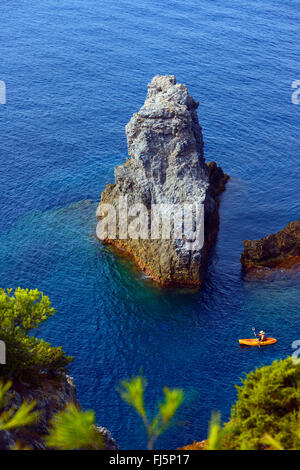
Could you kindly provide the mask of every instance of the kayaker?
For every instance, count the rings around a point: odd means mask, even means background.
[[[262,342],[266,340],[266,338],[267,340],[266,335],[265,333],[262,329],[257,336],[259,336],[259,341]]]

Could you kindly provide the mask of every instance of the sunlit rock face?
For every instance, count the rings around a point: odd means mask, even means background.
[[[106,216],[107,203],[113,205],[117,215],[117,232],[115,237],[110,233],[100,235],[103,242],[114,246],[130,254],[142,270],[156,281],[164,285],[198,285],[202,283],[208,252],[218,231],[218,195],[224,188],[228,178],[218,166],[213,163],[206,165],[203,152],[203,137],[196,110],[199,104],[189,95],[186,85],[177,84],[174,76],[164,76],[156,75],[148,86],[148,93],[144,104],[126,126],[126,132],[129,156],[125,163],[115,168],[115,183],[107,185],[102,194],[97,214],[103,224]],[[159,205],[163,219],[167,219],[174,208],[171,219],[169,238],[160,236],[153,239],[153,209]],[[130,221],[138,213],[131,208],[137,204],[142,204],[145,210],[138,216],[143,228],[134,240],[130,235]],[[181,238],[177,236],[179,227],[183,227]],[[190,209],[191,222],[188,226],[188,213]],[[124,228],[125,214],[129,225]],[[120,206],[120,198],[127,203]],[[205,237],[201,244],[201,234]],[[163,235],[162,225],[159,226]],[[187,225],[191,230],[186,230]]]

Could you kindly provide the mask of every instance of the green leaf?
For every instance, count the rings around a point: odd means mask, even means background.
[[[137,376],[132,378],[131,380],[122,380],[121,385],[120,394],[124,401],[125,401],[135,409],[140,416],[144,418],[146,417],[146,413],[144,405],[144,393],[146,385],[146,381],[141,376]]]
[[[0,430],[7,430],[20,427],[34,424],[37,420],[39,416],[39,412],[35,411],[35,412],[32,411],[36,405],[36,401],[29,402],[25,400],[13,415],[12,411],[13,409],[9,410],[9,412],[5,412],[0,416]],[[4,423],[2,420],[4,416]],[[3,422],[1,426],[1,421]]]
[[[207,449],[210,450],[217,450],[221,449],[222,429],[220,423],[220,414],[218,413],[212,413],[211,420],[209,426],[208,441],[208,445]]]
[[[39,412],[33,410],[36,405],[36,401],[29,402],[25,400],[18,409],[13,406],[3,411],[4,406],[8,406],[10,399],[9,390],[11,386],[11,382],[8,382],[5,384],[0,381],[0,431],[8,430],[20,427],[31,425],[35,423],[39,416]]]
[[[48,447],[64,450],[83,449],[90,450],[103,449],[104,445],[102,435],[97,430],[95,426],[95,415],[93,411],[80,411],[73,402],[67,405],[65,410],[55,415],[51,422],[51,427],[49,433],[45,438]]]
[[[155,442],[158,437],[166,428],[170,421],[174,416],[183,399],[183,391],[180,389],[170,389],[166,387],[164,389],[164,393],[165,397],[164,401],[158,404],[159,412],[154,418],[151,423],[149,423],[144,404],[144,393],[146,385],[145,378],[138,376],[133,378],[130,380],[125,380],[121,382],[120,394],[123,399],[136,410],[136,411],[142,418],[148,437],[148,449],[152,450]]]
[[[159,404],[159,408],[162,419],[164,425],[168,424],[169,422],[174,416],[177,410],[181,404],[183,400],[183,389],[169,389],[168,387],[164,387],[165,400]]]
[[[282,446],[279,441],[278,441],[268,434],[265,434],[262,438],[262,443],[271,447],[272,449],[277,450],[284,450]]]

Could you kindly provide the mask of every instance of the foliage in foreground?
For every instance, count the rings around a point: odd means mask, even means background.
[[[28,332],[37,327],[55,313],[54,309],[51,305],[49,298],[37,290],[22,289],[19,287],[12,294],[12,289],[0,289],[0,339],[6,343],[6,365],[1,367],[1,373],[2,377],[24,380],[30,383],[36,382],[41,375],[45,374],[54,376],[67,370],[67,366],[71,362],[72,358],[66,356],[61,347],[53,347],[48,343],[32,336],[28,336]]]
[[[36,401],[29,402],[25,400],[17,410],[14,406],[9,407],[9,390],[11,387],[12,383],[8,382],[5,384],[0,381],[0,431],[6,431],[17,428],[34,424],[39,417],[39,413],[33,410],[36,404]]]
[[[104,448],[103,437],[97,430],[95,424],[95,415],[93,411],[82,411],[77,408],[74,403],[69,403],[64,410],[54,415],[50,423],[48,435],[43,437],[48,448],[64,450],[82,449],[89,450],[99,450]],[[18,409],[10,404],[10,392],[11,382],[4,383],[0,381],[0,431],[7,431],[33,425],[39,420],[40,413],[34,410],[36,405],[36,401],[29,402],[25,400]],[[10,450],[31,450],[29,446],[24,446],[19,442]]]
[[[209,428],[208,439],[200,443],[195,443],[182,449],[232,450],[267,449],[300,449],[300,366],[294,363],[290,357],[249,373],[243,381],[243,385],[238,387],[238,400],[232,408],[231,420],[223,426],[220,423],[220,414],[213,414]],[[49,433],[44,439],[49,448],[65,449],[103,449],[103,440],[95,428],[95,419],[94,412],[90,411],[83,412],[77,409],[74,404],[68,404],[66,409],[53,417]],[[152,449],[156,440],[166,429],[170,424],[183,400],[183,391],[179,389],[172,389],[164,388],[164,400],[158,403],[158,412],[151,421],[145,407],[144,398],[146,383],[143,377],[138,376],[121,382],[120,394],[125,401],[132,406],[143,421],[148,437],[148,449]],[[5,394],[9,391],[10,384],[2,385],[0,382],[0,431],[30,424],[38,417],[33,410],[34,404],[24,403],[17,411],[12,408],[7,411],[3,412]]]
[[[283,449],[300,449],[300,365],[294,363],[290,357],[249,373],[238,388],[238,400],[232,408],[231,420],[222,429],[219,415],[213,415],[205,448],[209,450],[226,449],[260,449],[264,448]],[[55,313],[49,299],[36,289],[32,290],[17,288],[13,294],[11,289],[7,290],[0,289],[0,339],[6,343],[6,366],[1,366],[2,376],[8,378],[26,380],[32,384],[44,375],[56,376],[65,371],[72,358],[66,356],[62,349],[53,347],[44,341],[28,335],[29,331],[37,327]],[[68,449],[94,449],[103,447],[102,437],[96,432],[94,413],[90,411],[82,412],[70,403],[65,410],[53,417],[49,434],[44,438],[49,448]],[[143,402],[146,383],[142,376],[121,382],[120,394],[125,401],[132,406],[143,421],[148,437],[148,449],[153,449],[156,440],[169,426],[183,400],[183,390],[164,388],[164,400],[158,403],[158,411],[151,420]],[[9,408],[5,402],[11,383],[3,384],[0,380],[0,431],[31,425],[39,416],[34,410],[35,402],[29,403],[25,401],[19,409]]]
[[[55,415],[51,421],[51,425],[48,436],[45,437],[45,441],[48,447],[63,450],[85,449],[86,450],[99,450],[104,448],[102,435],[97,430],[95,426],[95,415],[94,411],[80,411],[73,403],[69,403],[63,411]]]
[[[231,420],[223,426],[220,423],[220,414],[212,414],[207,441],[195,442],[182,448],[182,450],[255,450],[265,449],[280,450],[300,450],[300,365],[293,362],[291,358],[278,361],[274,361],[272,365],[266,366],[249,373],[242,382],[242,386],[237,386],[238,394],[238,400],[232,408]]]
[[[164,386],[164,400],[158,403],[158,412],[151,421],[150,420],[144,404],[144,395],[146,384],[145,378],[138,376],[133,378],[130,380],[125,380],[121,382],[121,386],[120,393],[122,398],[130,405],[134,408],[138,415],[142,418],[148,437],[148,448],[149,450],[153,449],[155,441],[167,428],[183,400],[183,390],[179,389],[170,389]]]
[[[238,394],[238,400],[232,408],[231,419],[225,426],[224,430],[226,434],[222,441],[222,448],[231,449],[259,449],[267,447],[277,449],[300,449],[300,366],[296,364],[289,357],[283,360],[274,361],[272,365],[263,367],[249,373],[242,382],[243,386],[237,386]]]

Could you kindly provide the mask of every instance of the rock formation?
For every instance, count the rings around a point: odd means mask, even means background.
[[[207,450],[208,448],[208,440],[203,440],[201,441],[193,441],[193,443],[191,444],[189,444],[183,447],[180,447],[176,450]]]
[[[228,178],[214,162],[206,165],[203,153],[203,138],[196,111],[198,104],[189,94],[186,85],[177,84],[174,76],[162,76],[156,75],[148,86],[148,92],[146,100],[139,112],[133,115],[126,128],[129,157],[124,164],[115,167],[115,184],[108,184],[102,194],[97,214],[101,221],[107,216],[107,205],[113,205],[118,215],[120,197],[126,200],[126,207],[122,206],[121,217],[128,215],[130,225],[130,208],[136,204],[142,204],[148,212],[148,219],[143,219],[147,227],[137,238],[129,237],[118,219],[116,237],[108,233],[101,238],[103,243],[110,244],[131,255],[142,270],[153,279],[163,285],[185,285],[196,286],[202,283],[208,252],[214,241],[218,230],[219,221],[218,212],[218,194],[225,189],[225,184]],[[179,215],[184,213],[183,204],[193,204],[194,208],[204,207],[204,243],[202,247],[191,245],[192,237],[186,235],[184,230],[181,238],[175,238],[175,225]],[[170,237],[151,237],[151,208],[161,204],[163,221],[170,215],[169,206],[180,208],[171,223]],[[193,228],[197,237],[201,228],[195,216]]]
[[[39,385],[34,386],[23,383],[14,384],[10,392],[10,398],[9,407],[14,406],[18,408],[25,399],[30,401],[34,400],[38,401],[35,409],[41,413],[38,422],[32,426],[19,428],[0,432],[0,450],[9,450],[18,443],[33,450],[45,450],[45,444],[43,438],[47,433],[48,427],[53,414],[62,411],[69,402],[73,402],[80,410],[80,405],[76,397],[76,388],[71,376],[63,375],[61,379],[52,379],[44,378]],[[102,435],[106,450],[115,450],[118,448],[109,431],[105,428],[101,427],[96,428]]]
[[[259,240],[243,240],[244,250],[241,256],[241,262],[246,272],[247,271],[253,271],[265,268],[281,268],[288,269],[300,263],[300,219],[294,222],[288,223],[284,229]]]

